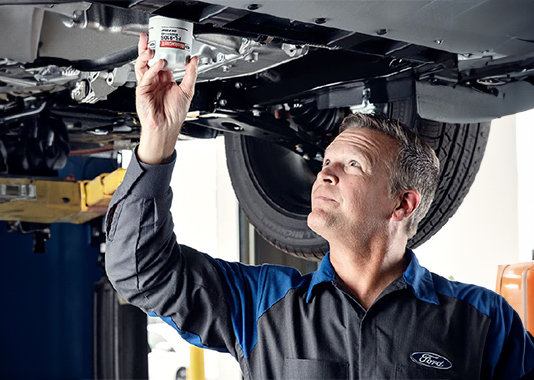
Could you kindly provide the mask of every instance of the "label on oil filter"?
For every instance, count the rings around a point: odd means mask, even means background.
[[[175,28],[165,27],[161,29],[160,43],[159,47],[170,48],[174,48],[191,51],[191,47],[182,41],[182,35],[180,34],[188,33],[188,30],[184,28]]]
[[[173,19],[160,16],[155,16],[150,18],[149,25],[149,48],[155,51],[154,57],[148,63],[150,67],[160,59],[166,60],[165,70],[175,70],[184,68],[188,57],[191,53],[192,37],[193,24],[182,20]]]

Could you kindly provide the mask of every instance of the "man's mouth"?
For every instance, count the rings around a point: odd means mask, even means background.
[[[317,201],[334,202],[336,202],[335,199],[332,198],[328,196],[321,194],[319,194],[314,196],[314,200]]]

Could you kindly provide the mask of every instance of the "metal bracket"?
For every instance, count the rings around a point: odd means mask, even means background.
[[[31,184],[24,184],[12,185],[8,184],[0,183],[0,204],[3,203],[14,200],[21,200],[32,201],[37,199],[36,192],[36,186]]]

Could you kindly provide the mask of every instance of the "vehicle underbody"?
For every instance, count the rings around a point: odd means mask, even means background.
[[[435,148],[442,165],[442,182],[434,205],[410,246],[419,246],[439,230],[460,205],[479,168],[492,119],[534,108],[534,9],[525,1],[472,0],[468,1],[351,1],[319,2],[266,0],[259,5],[240,1],[199,2],[193,1],[134,0],[109,2],[19,1],[0,6],[0,30],[4,38],[0,51],[0,175],[53,176],[65,163],[69,155],[83,155],[133,148],[139,139],[140,127],[135,111],[135,76],[133,70],[139,33],[147,31],[149,16],[155,14],[194,22],[193,53],[200,56],[196,93],[182,134],[194,138],[226,137],[229,171],[242,208],[260,233],[282,250],[308,257],[321,257],[328,249],[327,243],[306,228],[305,217],[309,211],[309,189],[322,161],[323,150],[336,135],[340,120],[350,112],[380,112],[398,119],[417,130]],[[176,80],[180,80],[184,71],[174,71]]]

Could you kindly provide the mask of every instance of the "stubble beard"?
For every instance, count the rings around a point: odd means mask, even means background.
[[[365,221],[357,222],[343,218],[343,216],[319,208],[309,213],[307,222],[310,229],[328,241],[331,245],[335,243],[343,243],[340,245],[363,245],[376,235],[377,230],[385,228],[385,226],[372,225]]]
[[[337,234],[341,233],[340,222],[337,216],[329,212],[325,211],[321,209],[315,209],[309,214],[307,219],[307,223],[310,229],[328,241],[333,234]]]

